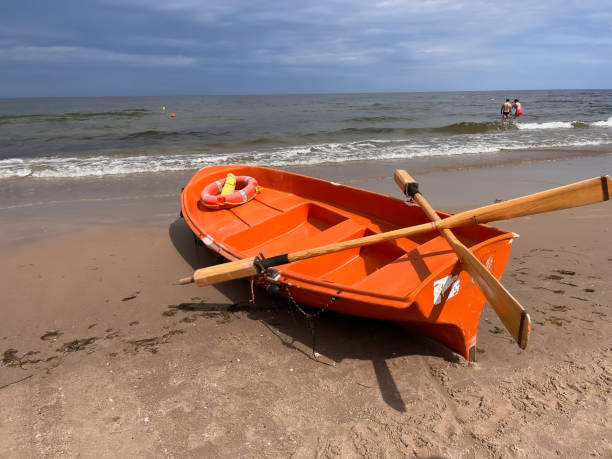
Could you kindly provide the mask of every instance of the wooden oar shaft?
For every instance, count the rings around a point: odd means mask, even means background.
[[[313,249],[308,249],[288,254],[289,262],[297,261],[338,251],[354,248],[418,234],[429,231],[433,228],[438,229],[447,229],[471,224],[486,223],[540,213],[580,206],[604,200],[602,189],[602,177],[587,180],[499,203],[456,214],[444,219],[438,218],[434,225],[427,223],[341,242]],[[607,186],[612,190],[612,181],[611,177],[605,177]]]
[[[266,259],[276,264],[267,263],[264,267],[271,267],[353,248],[365,246],[399,238],[411,236],[442,228],[451,228],[471,224],[484,223],[585,205],[604,200],[603,187],[612,192],[612,178],[606,177],[592,179],[503,202],[498,203],[453,215],[438,222],[427,223],[382,233],[282,255]],[[200,269],[194,272],[194,281],[201,286],[257,275],[260,269],[255,263],[255,256],[236,261]]]
[[[607,200],[612,193],[612,179],[608,176],[602,176],[525,196],[501,202],[480,208],[471,212],[476,213],[473,223],[483,223],[509,219],[529,215],[576,207]],[[443,220],[442,227],[449,227],[447,221],[451,218]],[[470,214],[468,211],[458,215]]]
[[[522,349],[526,348],[529,340],[531,325],[530,317],[522,306],[503,286],[472,252],[447,228],[440,228],[441,235],[448,241],[466,270],[478,285],[492,307],[504,325]],[[403,190],[408,190],[412,184],[410,195],[419,205],[427,216],[434,222],[440,222],[441,218],[424,197],[418,190],[416,183],[405,170],[395,170],[395,180]]]

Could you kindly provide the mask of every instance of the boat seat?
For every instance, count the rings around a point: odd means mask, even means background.
[[[360,273],[375,269],[377,264],[387,262],[403,255],[405,251],[393,242],[383,242],[372,246],[358,247],[337,252],[292,263],[290,271],[297,272],[321,278],[326,281],[348,285],[352,284],[356,277],[364,276]],[[311,248],[345,241],[375,234],[377,234],[368,227],[352,220],[347,220],[330,228],[319,235],[316,239],[316,245],[312,243]]]
[[[256,199],[254,199],[245,204],[229,208],[230,211],[243,222],[250,227],[251,227],[270,219],[280,214],[281,212],[264,204]]]
[[[254,246],[242,248],[248,256],[253,256],[263,252],[265,256],[270,256],[310,249],[362,236],[367,231],[365,227],[350,220],[346,219],[322,231],[314,230],[303,225],[293,231],[284,233],[274,238],[269,238]],[[311,259],[302,261],[314,261],[316,262],[325,257],[316,257]],[[308,237],[302,236],[308,231]]]
[[[268,188],[264,188],[262,192],[258,194],[255,200],[273,209],[283,212],[302,204],[305,202],[304,198],[295,195],[295,194],[283,192]]]
[[[241,231],[247,229],[248,225],[244,222],[236,218],[230,209],[217,209],[215,210],[205,209],[204,212],[209,212],[214,213],[214,218],[210,218],[206,227],[206,230],[209,236],[216,240],[222,240],[226,234]]]
[[[430,240],[375,270],[354,283],[353,287],[361,289],[376,289],[381,285],[385,285],[385,292],[389,294],[404,297],[412,292],[433,273],[449,263],[456,260],[456,255],[448,243],[443,237],[438,235]]]

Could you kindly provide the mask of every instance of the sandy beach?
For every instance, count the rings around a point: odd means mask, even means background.
[[[0,385],[0,457],[293,457],[300,458],[363,457],[612,457],[612,247],[612,206],[609,202],[494,224],[519,234],[501,283],[529,310],[533,323],[531,342],[524,352],[513,343],[488,305],[481,318],[476,363],[469,363],[440,344],[394,324],[329,313],[322,314],[316,328],[317,361],[312,355],[312,335],[307,323],[284,302],[256,289],[256,307],[250,305],[250,284],[243,280],[202,288],[178,285],[176,280],[216,261],[213,255],[197,245],[179,213],[179,193],[193,172],[179,172],[156,175],[119,176],[96,179],[17,181],[0,184],[0,301],[2,305]],[[452,213],[612,172],[610,151],[589,156],[516,162],[487,167],[452,165],[423,161],[362,163],[296,168],[291,170],[402,197],[392,179],[394,168],[405,168],[418,179],[432,206]]]

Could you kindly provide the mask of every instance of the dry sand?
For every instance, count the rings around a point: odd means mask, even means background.
[[[612,457],[612,350],[610,298],[612,294],[612,204],[606,203],[498,224],[519,234],[502,282],[530,312],[534,326],[529,348],[522,352],[505,333],[497,333],[500,323],[488,305],[481,319],[476,363],[469,363],[441,345],[393,324],[326,313],[319,318],[315,331],[318,361],[312,357],[312,334],[305,320],[283,302],[256,290],[256,307],[249,306],[250,284],[244,280],[203,288],[175,285],[175,280],[215,260],[203,247],[196,247],[187,227],[178,216],[178,191],[190,175],[177,175],[58,184],[42,183],[29,192],[19,183],[4,187],[0,211],[1,354],[0,379],[0,457],[529,457]],[[600,158],[440,172],[423,170],[419,178],[423,192],[436,208],[455,211],[611,172],[610,156]],[[391,178],[395,164],[353,166],[302,171],[399,196]]]

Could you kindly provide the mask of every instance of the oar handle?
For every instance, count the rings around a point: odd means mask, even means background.
[[[394,179],[399,188],[403,191],[406,196],[411,197],[418,188],[418,184],[409,174],[406,170],[401,169],[397,169],[394,173]],[[414,185],[414,188],[411,190],[409,185]]]
[[[404,193],[407,196],[417,202],[427,216],[434,222],[439,222],[442,220],[437,213],[420,192],[418,188],[418,183],[411,177],[407,171],[399,169],[394,172],[394,178],[396,183]],[[450,229],[438,227],[439,231],[445,238],[454,243],[460,243]]]
[[[260,270],[255,262],[255,257],[251,257],[235,261],[212,266],[196,270],[193,276],[194,281],[199,286],[204,286],[257,275]]]

